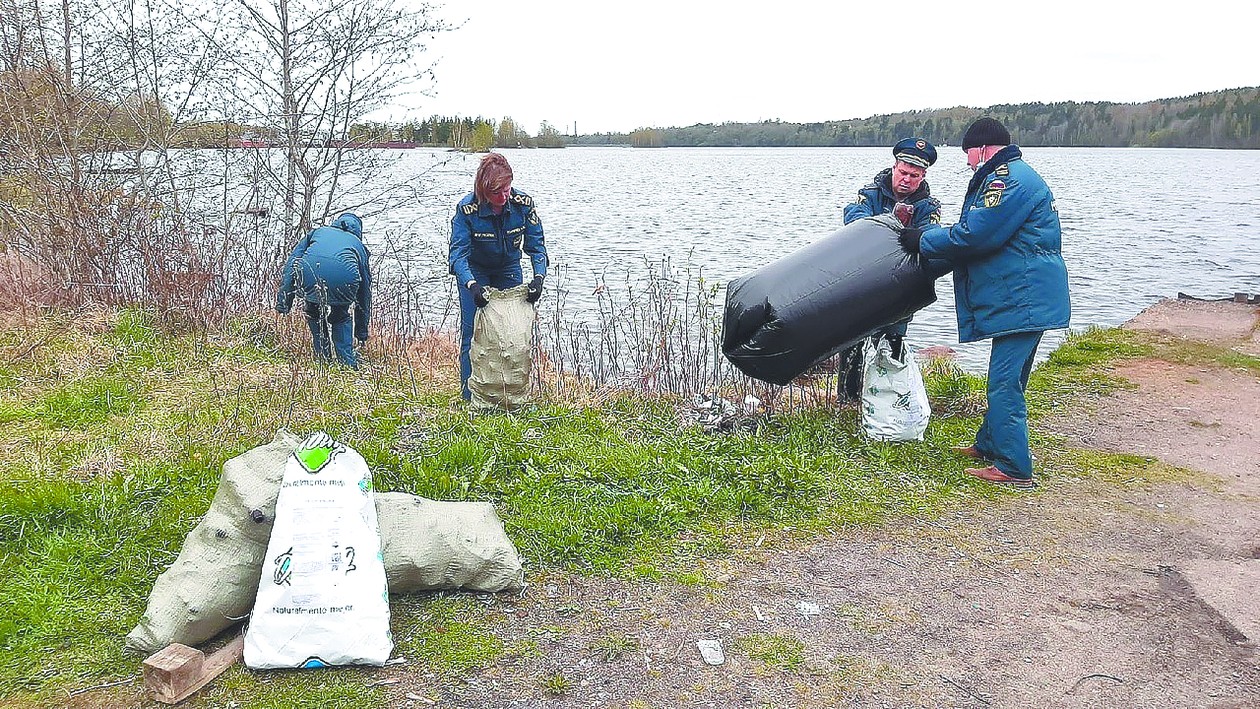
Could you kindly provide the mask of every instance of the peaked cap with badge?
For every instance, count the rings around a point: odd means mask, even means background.
[[[896,160],[900,161],[926,169],[932,165],[937,160],[937,152],[935,147],[929,142],[921,138],[911,137],[899,141],[893,148],[893,153]]]

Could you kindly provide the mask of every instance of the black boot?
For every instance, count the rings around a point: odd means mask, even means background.
[[[893,334],[885,335],[890,345],[892,357],[900,362],[904,362],[904,336]]]
[[[864,354],[865,340],[845,351],[843,355],[843,362],[840,374],[840,389],[843,399],[847,401],[857,401],[861,399],[863,382]]]

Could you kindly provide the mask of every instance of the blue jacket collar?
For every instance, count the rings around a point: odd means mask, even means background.
[[[970,195],[977,191],[985,178],[993,172],[999,166],[1014,160],[1022,159],[1022,153],[1017,145],[1012,145],[1005,146],[979,167],[969,182],[966,195]]]
[[[489,202],[488,201],[479,201],[478,206],[478,216],[485,217],[499,216],[509,211],[514,197],[518,194],[513,187],[500,215],[495,215]]]
[[[898,201],[895,193],[892,188],[891,177],[893,168],[886,168],[877,175],[875,179],[880,188],[881,192],[887,197],[894,201]],[[930,187],[925,177],[919,187],[911,194],[901,200],[908,203],[914,203],[931,196]]]

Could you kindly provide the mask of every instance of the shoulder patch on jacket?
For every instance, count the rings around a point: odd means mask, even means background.
[[[514,193],[511,198],[513,202],[524,206],[531,207],[534,205],[531,197],[518,193]]]
[[[1001,179],[992,179],[986,186],[982,197],[984,206],[988,208],[994,207],[1000,204],[1003,192],[1006,186],[1005,182]],[[995,176],[997,172],[995,169]]]
[[[996,168],[995,169],[993,174],[998,177],[1009,177],[1009,168],[1007,163],[1003,163]]]
[[[472,215],[478,213],[479,206],[477,202],[473,202],[461,206],[462,213],[465,215]]]

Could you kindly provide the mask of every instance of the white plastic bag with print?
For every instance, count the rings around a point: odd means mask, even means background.
[[[276,516],[263,565],[256,599],[245,637],[244,661],[252,669],[321,667],[354,664],[383,666],[394,648],[389,628],[388,595],[370,470],[361,455],[322,432],[310,435],[288,458],[276,505]]]
[[[861,421],[863,433],[874,439],[888,441],[922,440],[930,418],[931,409],[921,374],[913,353],[907,347],[902,360],[895,359],[887,338],[878,338],[873,346],[865,347]]]

